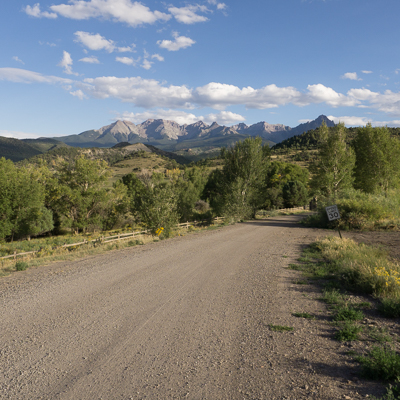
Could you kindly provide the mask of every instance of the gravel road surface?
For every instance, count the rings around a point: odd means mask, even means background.
[[[292,312],[310,312],[317,315],[322,305],[313,299],[312,289],[292,283],[299,273],[285,268],[299,257],[301,249],[321,235],[321,231],[302,227],[296,223],[301,216],[287,216],[235,225],[117,251],[72,262],[64,262],[20,272],[0,280],[0,399],[74,399],[106,400],[151,399],[319,399],[364,398],[368,388],[364,383],[352,378],[352,371],[340,349],[341,344],[331,340],[329,324],[293,317]],[[269,324],[295,327],[293,332],[273,332]]]

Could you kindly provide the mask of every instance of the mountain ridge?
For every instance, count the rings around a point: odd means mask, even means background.
[[[145,143],[166,148],[174,148],[178,143],[183,144],[186,140],[201,143],[201,139],[207,139],[209,143],[215,140],[221,143],[224,138],[231,143],[236,137],[239,141],[244,136],[259,136],[271,143],[278,143],[288,138],[318,127],[324,122],[329,126],[334,126],[333,122],[324,115],[320,115],[317,119],[299,125],[293,128],[282,124],[272,124],[262,121],[249,126],[243,123],[229,127],[213,122],[210,126],[200,120],[192,124],[185,124],[181,125],[174,121],[161,119],[149,119],[137,125],[129,121],[118,120],[112,124],[78,134],[54,138],[71,146],[80,147],[111,147],[121,142],[138,143]]]

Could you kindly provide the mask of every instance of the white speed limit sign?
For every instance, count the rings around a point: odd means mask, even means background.
[[[331,221],[335,220],[340,219],[340,214],[337,205],[333,205],[325,208],[329,221]]]

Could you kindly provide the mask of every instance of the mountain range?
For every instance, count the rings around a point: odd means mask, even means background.
[[[260,122],[249,126],[243,123],[238,124],[230,127],[222,126],[215,122],[209,125],[201,121],[191,124],[180,125],[174,121],[159,119],[150,119],[137,125],[129,121],[117,121],[104,127],[83,132],[79,134],[53,138],[68,145],[76,147],[111,147],[124,142],[132,144],[141,143],[149,144],[165,150],[175,151],[191,147],[220,147],[230,145],[249,136],[260,136],[264,141],[272,145],[291,137],[319,127],[324,121],[327,126],[334,126],[334,123],[322,114],[315,120],[301,124],[293,128],[280,124],[270,124],[266,122]]]

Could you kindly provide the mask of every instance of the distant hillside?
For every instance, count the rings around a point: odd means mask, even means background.
[[[16,162],[42,153],[41,152],[29,144],[17,139],[2,137],[0,137],[0,158],[3,157],[11,160],[14,162]]]
[[[109,165],[113,165],[126,159],[129,159],[131,155],[139,152],[150,153],[154,153],[182,164],[188,164],[190,161],[184,157],[157,149],[152,146],[145,145],[141,143],[135,144],[123,143],[112,148],[82,148],[67,146],[58,147],[54,149],[27,159],[20,161],[21,166],[31,164],[38,165],[44,162],[51,168],[58,160],[70,162],[81,155],[91,159],[105,160]]]

